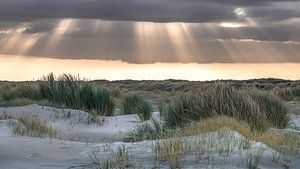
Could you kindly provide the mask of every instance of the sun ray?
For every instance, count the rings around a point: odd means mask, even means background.
[[[74,20],[75,19],[64,19],[60,21],[59,21],[52,33],[50,35],[46,35],[49,36],[49,39],[47,39],[47,43],[44,50],[44,53],[50,53],[56,49],[65,34],[73,29],[75,24],[76,24]]]
[[[172,45],[175,51],[175,54],[177,58],[177,61],[186,63],[191,62],[191,58],[189,58],[195,54],[190,45],[190,40],[187,31],[187,27],[183,27],[184,23],[169,23],[167,24],[166,25],[166,29],[169,36],[170,42]]]
[[[221,40],[220,43],[222,43],[227,51],[234,62],[255,62],[259,61],[278,62],[286,62],[288,61],[286,57],[280,53],[276,47],[271,45],[273,43],[266,41],[260,41],[249,39],[248,40],[242,39],[230,39],[228,40]],[[223,22],[218,26],[235,29],[235,34],[240,34],[239,29],[241,27],[251,27],[259,32],[264,36],[268,36],[268,34],[261,29],[259,25],[254,19],[250,17],[245,9],[241,8],[236,8],[234,11],[237,17],[244,21],[244,23]]]
[[[158,55],[161,50],[159,45],[159,41],[161,40],[165,40],[159,35],[163,34],[164,29],[163,31],[161,24],[157,23],[149,22],[135,22],[134,24],[135,42],[136,42],[135,46],[136,56],[137,62],[140,62],[149,60],[156,55]]]
[[[5,40],[4,39],[5,44],[3,44],[1,48],[4,53],[9,53],[11,52],[13,48],[20,47],[16,45],[18,44],[17,43],[22,39],[22,35],[24,31],[25,31],[28,24],[29,23],[24,23],[26,24],[22,24],[15,29],[13,29],[9,31],[10,33],[6,35]]]
[[[258,48],[265,54],[261,56],[263,56],[270,60],[270,62],[274,61],[277,62],[279,61],[284,62],[288,61],[286,57],[280,53],[276,47],[272,46],[273,45],[269,42],[264,42],[266,41],[262,42],[261,42],[259,47]],[[255,28],[263,35],[267,37],[269,37],[269,39],[273,39],[268,35],[268,33],[264,31],[264,30],[260,28],[259,24],[252,18],[246,15],[246,12],[244,16],[245,21],[246,20],[248,24],[249,25]]]

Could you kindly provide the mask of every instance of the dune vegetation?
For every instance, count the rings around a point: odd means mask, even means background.
[[[265,131],[268,127],[285,128],[288,124],[287,109],[283,102],[277,97],[267,93],[252,89],[239,89],[226,83],[217,83],[211,85],[202,91],[189,93],[179,97],[165,108],[163,113],[165,120],[167,126],[172,127],[182,126],[192,121],[196,121],[210,117],[221,115],[223,115],[247,122],[250,126],[253,129]]]
[[[137,114],[139,117],[141,121],[149,120],[151,116],[152,108],[152,107],[151,103],[150,103],[142,97],[137,95],[127,95],[123,98],[122,103],[122,105],[124,113],[127,114]]]
[[[119,115],[124,115],[128,116],[135,115],[137,119],[136,126],[120,140],[127,143],[153,140],[152,151],[156,164],[167,163],[170,168],[180,168],[184,167],[183,158],[192,157],[197,161],[208,159],[207,164],[211,163],[212,154],[217,154],[223,158],[231,156],[236,150],[248,152],[242,156],[243,160],[241,163],[247,168],[258,168],[263,154],[263,150],[250,152],[254,142],[260,142],[274,150],[273,161],[278,160],[282,155],[285,168],[291,168],[294,159],[299,152],[300,143],[298,134],[287,129],[293,126],[289,118],[290,109],[286,105],[298,101],[300,96],[300,84],[296,81],[287,81],[275,79],[265,79],[249,81],[231,81],[193,82],[172,80],[160,81],[91,81],[83,80],[76,76],[65,74],[56,77],[52,73],[35,82],[0,82],[0,107],[17,106],[35,103],[45,106],[82,110],[93,116],[101,117]],[[14,134],[37,137],[58,137],[57,131],[50,126],[47,121],[26,115],[13,116],[8,114],[1,114],[0,120],[12,119],[20,122],[14,128]],[[107,159],[101,159],[96,154],[89,154],[93,168],[127,168],[134,165],[129,154],[129,150],[125,146],[121,145],[115,149],[111,149]],[[189,139],[195,137],[200,139]]]
[[[58,134],[56,130],[50,126],[46,120],[42,120],[36,117],[25,114],[17,115],[6,114],[6,113],[0,115],[0,120],[15,120],[16,124],[13,129],[14,134],[21,135],[21,136],[40,137],[47,137],[54,138],[58,137]]]

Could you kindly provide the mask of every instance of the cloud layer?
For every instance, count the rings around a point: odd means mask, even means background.
[[[0,15],[2,19],[20,19],[47,18],[91,18],[96,19],[119,20],[142,21],[171,22],[212,22],[228,20],[236,20],[238,19],[234,12],[234,9],[240,7],[245,8],[250,16],[254,18],[263,19],[269,21],[275,21],[298,17],[300,16],[299,1],[295,0],[1,0],[0,5]]]
[[[300,62],[300,1],[296,0],[0,0],[0,54],[9,55],[17,55],[41,57],[54,57],[68,59],[92,59],[119,60],[136,63],[173,62],[220,63],[259,63]]]
[[[249,27],[233,28],[223,27],[216,24],[190,23],[162,23],[142,22],[112,21],[77,19],[60,19],[56,20],[48,19],[42,19],[40,20],[16,24],[0,31],[0,53],[7,55],[17,55],[41,57],[69,59],[86,59],[119,60],[134,63],[174,62],[183,63],[271,63],[294,62],[300,62],[300,45],[299,32],[296,34],[297,29],[287,28],[280,30],[274,27]]]

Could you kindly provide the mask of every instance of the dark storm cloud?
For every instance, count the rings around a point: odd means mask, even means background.
[[[233,11],[235,8],[240,7],[249,8],[251,12],[252,17],[264,17],[269,16],[270,19],[274,20],[278,17],[281,19],[287,19],[290,17],[300,17],[299,10],[287,8],[278,8],[276,11],[272,10],[275,4],[282,2],[284,3],[288,3],[292,6],[300,1],[292,0],[1,0],[0,5],[0,19],[22,19],[45,18],[91,18],[113,20],[151,21],[164,22],[211,22],[237,19],[237,18]],[[256,12],[255,7],[265,7],[264,12],[260,11]],[[273,17],[275,13],[279,14]]]
[[[81,0],[45,0],[21,1],[13,0],[9,1],[0,2],[0,13],[2,17],[11,19],[16,18],[38,18],[42,17],[57,18],[63,18],[67,17],[76,18],[93,18],[113,20],[123,20],[146,21],[173,21],[204,22],[234,18],[234,15],[231,11],[232,7],[226,6],[227,7],[205,2],[188,2],[188,3],[180,1],[163,1],[123,0],[91,0],[87,1]]]
[[[194,24],[190,24],[190,30],[191,36],[195,39],[223,39],[227,40],[234,39],[250,39],[266,41],[300,41],[300,33],[299,29],[300,23],[297,18],[295,21],[280,22],[280,23],[266,25],[262,24],[258,27],[253,26],[249,26],[237,28],[232,28],[222,27],[217,24],[212,24],[209,28],[200,23]],[[95,38],[93,39],[106,38],[111,39],[113,38],[118,39],[131,38],[135,38],[135,26],[136,22],[112,21],[106,21],[87,19],[72,19],[72,27],[69,27],[63,36],[69,38],[83,39],[88,38]],[[59,26],[60,19],[41,19],[29,22],[23,27],[24,29],[23,33],[26,34],[47,33],[52,34],[50,33],[56,30]],[[19,26],[15,22],[9,23],[11,22],[0,22],[0,30],[5,30],[8,28],[15,28]],[[161,34],[158,32],[156,32],[157,38],[166,38],[167,34]],[[156,30],[165,29],[161,22],[160,27],[155,27]],[[99,22],[99,25],[96,23]]]
[[[44,19],[35,21],[17,26],[12,30],[23,30],[23,33],[12,31],[8,35],[4,30],[2,36],[0,32],[0,54],[9,55],[19,55],[35,57],[57,58],[64,59],[91,59],[114,60],[120,60],[132,63],[178,62],[183,63],[271,63],[294,62],[300,63],[300,34],[298,29],[300,23],[287,22],[271,27],[253,27],[229,28],[221,27],[216,24],[186,23],[186,30],[180,27],[181,23],[159,23],[110,21],[83,19],[64,19],[60,20],[52,19]],[[23,48],[25,44],[27,47]]]
[[[53,21],[53,20],[50,22],[46,20],[36,20],[38,21],[31,22],[26,26],[24,32],[22,33],[32,34],[46,32],[52,31],[55,27],[57,25],[57,21]]]
[[[136,63],[173,62],[219,63],[238,62],[246,63],[261,62],[271,63],[278,62],[300,62],[300,1],[292,0],[0,0],[0,54],[11,55],[19,55],[39,57],[54,57],[68,59],[92,59],[119,60]],[[186,30],[180,27],[181,23],[164,23],[167,22],[194,22],[186,24]],[[240,9],[240,16],[236,13],[235,9]],[[161,23],[141,22],[135,21],[152,21]],[[188,57],[184,59],[179,59],[181,55]],[[243,26],[234,27],[235,23]],[[227,26],[221,26],[227,22]]]

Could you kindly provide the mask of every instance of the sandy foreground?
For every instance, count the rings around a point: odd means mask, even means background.
[[[155,163],[154,154],[152,151],[153,146],[156,141],[147,141],[132,143],[124,143],[120,141],[126,134],[136,127],[139,123],[136,115],[131,115],[107,117],[104,123],[100,125],[89,121],[88,113],[82,111],[67,109],[60,109],[49,107],[45,107],[33,104],[33,105],[18,107],[0,108],[0,114],[4,113],[16,115],[26,113],[36,116],[41,119],[45,120],[59,132],[60,139],[24,137],[14,135],[12,129],[15,122],[11,120],[0,120],[0,169],[69,169],[92,168],[91,161],[89,155],[95,155],[102,159],[107,158],[112,150],[123,144],[129,151],[130,157],[132,164],[130,168],[169,168],[165,161],[159,164]],[[244,151],[236,150],[230,157],[221,157],[217,154],[211,155],[211,160],[204,159],[197,164],[192,156],[183,159],[184,168],[247,168],[242,164]],[[250,150],[254,153],[264,148],[263,159],[258,168],[283,168],[283,160],[282,158],[277,162],[272,161],[272,156],[273,150],[261,143],[255,142]],[[199,139],[204,139],[208,137],[214,137],[216,132],[206,134],[192,137],[183,138],[191,141]],[[300,115],[290,115],[296,130],[300,129]],[[300,168],[300,157],[299,155],[294,159],[293,168]],[[236,137],[237,140],[243,137],[238,133],[231,131]],[[153,114],[158,117],[158,112]]]

